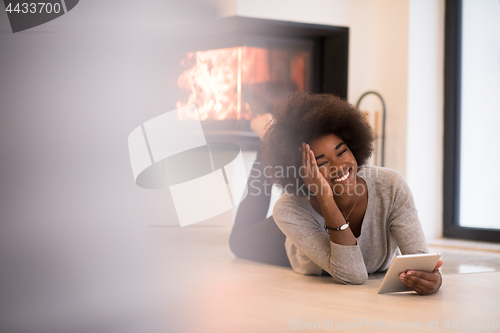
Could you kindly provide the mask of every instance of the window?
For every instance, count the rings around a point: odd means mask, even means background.
[[[496,174],[500,167],[500,152],[497,148],[500,142],[500,2],[496,0],[446,0],[445,36],[445,113],[444,182],[444,237],[500,242],[500,177]]]

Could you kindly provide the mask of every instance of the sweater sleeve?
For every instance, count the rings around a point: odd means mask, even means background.
[[[292,248],[287,247],[287,253],[293,270],[298,273],[308,275],[317,274],[321,274],[321,269],[327,272],[336,280],[345,284],[362,284],[366,281],[368,277],[362,254],[358,244],[354,246],[341,245],[331,242],[328,235],[320,224],[307,209],[290,203],[285,200],[280,200],[275,206],[273,213],[274,220],[278,226],[287,237],[287,241],[293,244]]]
[[[409,254],[428,253],[427,243],[418,217],[412,194],[403,176],[398,173],[398,176],[395,181],[394,186],[395,192],[390,215],[389,216],[389,229],[392,235],[394,236],[402,254]]]

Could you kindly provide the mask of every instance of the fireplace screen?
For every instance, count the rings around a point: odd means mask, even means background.
[[[288,48],[237,47],[193,52],[189,52],[180,63],[184,69],[177,82],[178,86],[185,94],[184,99],[176,102],[176,109],[195,103],[201,120],[250,120],[254,115],[270,112],[277,103],[283,100],[293,92],[310,90],[311,72],[311,51],[306,43],[305,47],[292,49]],[[193,119],[198,116],[186,113],[178,114],[184,120]]]

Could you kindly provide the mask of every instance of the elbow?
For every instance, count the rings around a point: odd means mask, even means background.
[[[342,275],[336,274],[332,276],[338,281],[343,284],[350,285],[360,285],[364,284],[367,280],[368,279],[368,275],[365,271],[363,274],[347,275]]]

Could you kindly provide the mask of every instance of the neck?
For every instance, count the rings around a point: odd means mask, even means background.
[[[349,194],[351,195],[345,194],[341,196],[334,196],[334,200],[337,205],[338,208],[342,211],[344,211],[351,208],[358,197],[358,195],[357,196],[354,192]]]
[[[333,198],[339,209],[342,211],[349,209],[354,205],[354,203],[358,197],[357,192],[356,194],[355,188],[350,188],[348,192],[349,193],[344,193],[341,195],[334,195]],[[357,181],[356,184],[362,184],[364,183],[360,181],[359,177],[355,177]],[[358,190],[358,194],[362,194]]]

